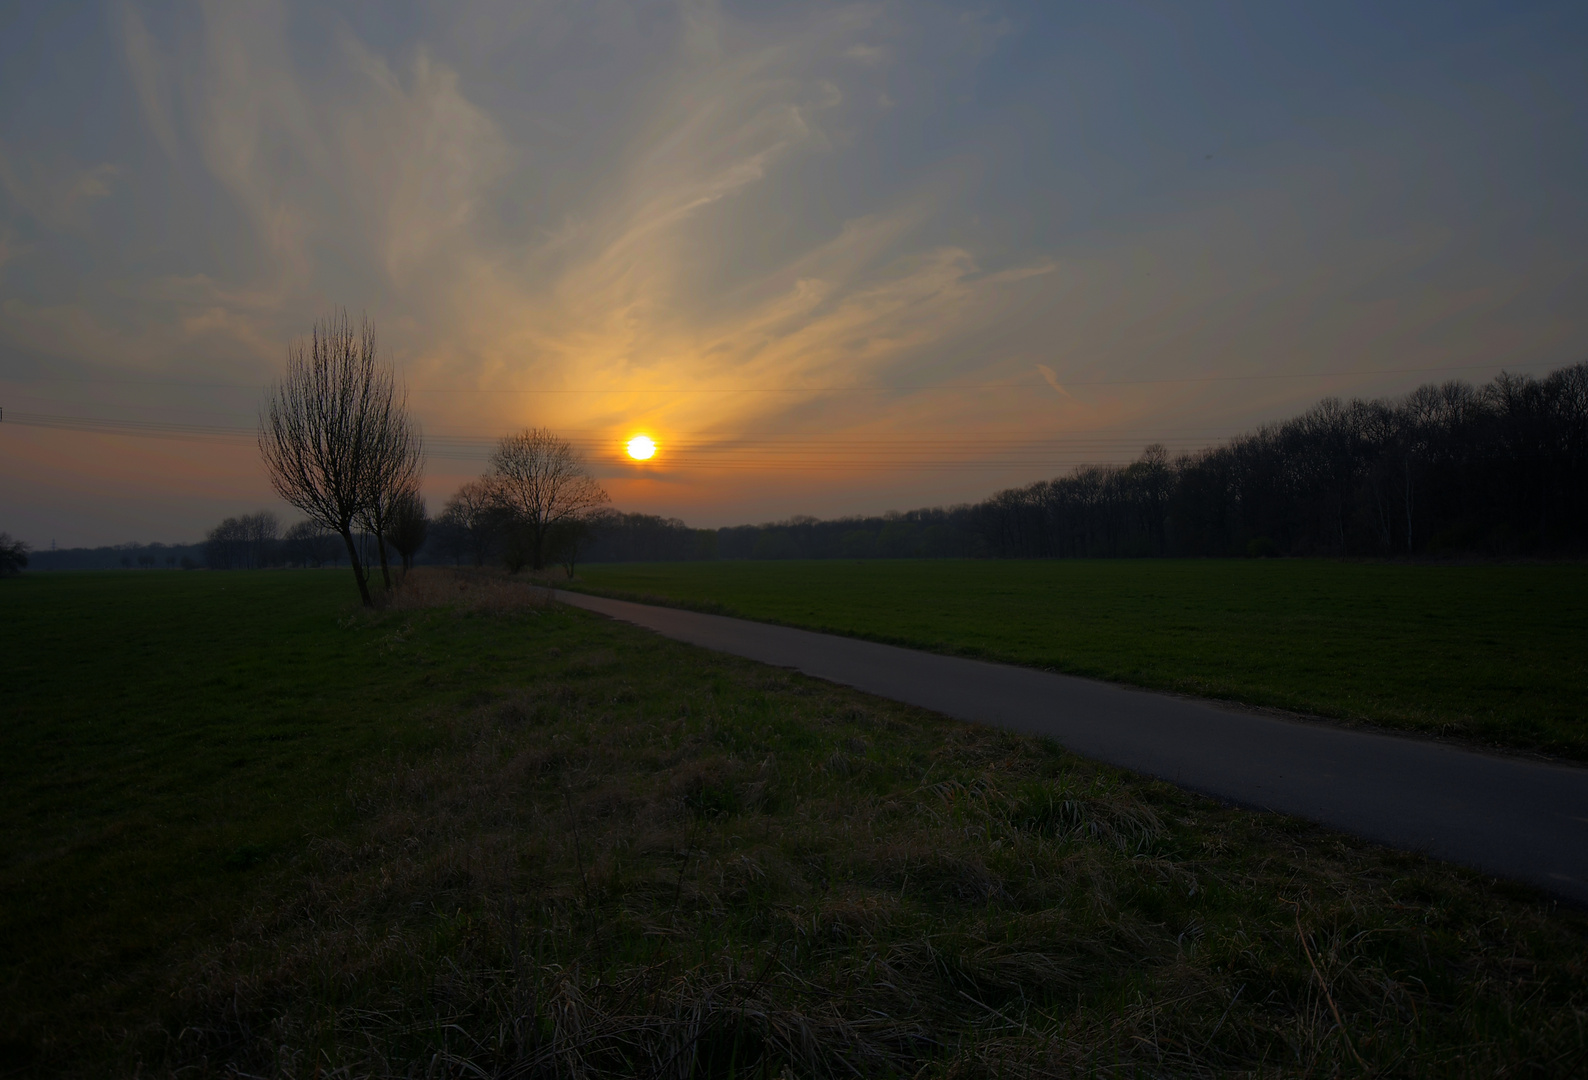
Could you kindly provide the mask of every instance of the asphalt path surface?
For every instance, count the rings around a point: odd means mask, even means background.
[[[1528,883],[1583,905],[1588,903],[1588,769],[1472,752],[1437,743],[1226,709],[1212,704],[1026,668],[959,658],[758,622],[559,591],[556,599],[693,644],[784,668],[954,717],[1044,736],[1084,756],[1176,783],[1238,804],[1295,815],[1402,849],[1416,851]]]

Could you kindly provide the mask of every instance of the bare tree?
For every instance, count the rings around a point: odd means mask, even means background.
[[[422,461],[422,443],[392,371],[378,363],[374,326],[366,319],[356,331],[343,311],[316,323],[309,341],[289,347],[287,372],[273,390],[261,417],[260,449],[276,491],[283,499],[343,538],[363,604],[372,605],[366,571],[352,533],[355,522],[380,534],[396,494],[415,486]],[[385,570],[384,544],[377,543]]]
[[[283,536],[283,553],[288,562],[304,567],[317,567],[336,558],[336,552],[340,546],[340,539],[313,520],[305,520],[295,523]]]
[[[363,528],[375,538],[384,587],[389,590],[392,585],[386,551],[392,529],[406,497],[418,498],[417,489],[423,470],[423,442],[417,424],[407,416],[405,402],[400,401],[383,415],[371,440],[375,451],[370,458],[369,499],[359,518]]]
[[[278,553],[279,521],[275,514],[266,509],[254,514],[227,518],[207,533],[205,539],[206,561],[212,569],[258,569],[270,564]]]
[[[470,537],[450,501],[432,522],[429,532],[429,540],[434,550],[444,558],[449,557],[453,559],[455,565],[461,565],[464,556],[470,552]]]
[[[261,510],[255,514],[243,516],[240,520],[245,532],[245,539],[248,546],[246,561],[250,568],[262,568],[276,561],[280,530],[280,522],[276,515],[268,510]]]
[[[573,579],[579,557],[592,531],[593,523],[589,514],[562,523],[551,530],[548,542],[549,549],[563,566],[568,579]]]
[[[414,556],[424,543],[429,525],[424,499],[416,490],[402,492],[393,502],[386,537],[400,555],[404,574],[411,569]]]
[[[437,522],[453,535],[461,546],[466,546],[476,566],[481,566],[490,555],[502,515],[493,494],[493,488],[486,478],[464,483],[446,504]]]
[[[204,540],[205,562],[210,569],[232,569],[237,557],[237,550],[240,543],[240,525],[236,517],[228,517],[207,532]]]
[[[492,458],[488,480],[496,503],[511,516],[513,529],[522,539],[522,553],[535,571],[543,568],[549,535],[553,530],[579,520],[590,511],[609,501],[608,495],[586,471],[578,453],[547,429],[535,428],[501,439]]]
[[[0,532],[0,578],[18,575],[28,564],[29,545],[22,541],[13,539],[9,534]]]

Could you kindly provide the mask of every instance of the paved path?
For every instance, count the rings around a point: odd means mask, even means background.
[[[954,717],[1046,736],[1080,754],[1242,804],[1293,814],[1403,849],[1415,850],[1542,887],[1579,903],[1588,904],[1588,769],[1480,754],[1429,742],[1226,710],[1209,704],[1031,669],[958,658],[762,623],[558,591],[557,599],[700,646],[783,667]]]

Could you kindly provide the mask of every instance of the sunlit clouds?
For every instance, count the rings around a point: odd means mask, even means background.
[[[1231,9],[1221,21],[1075,5],[742,7],[730,4],[215,5],[194,7],[111,3],[72,27],[27,23],[53,69],[9,49],[0,151],[0,406],[22,413],[248,430],[289,342],[336,305],[373,317],[432,443],[431,500],[480,469],[477,449],[508,430],[545,426],[575,441],[622,508],[676,514],[701,524],[959,501],[1058,472],[1082,460],[1124,460],[1154,440],[1185,450],[1329,394],[1394,392],[1424,381],[1577,360],[1588,338],[1577,189],[1583,154],[1549,142],[1584,96],[1567,78],[1573,15],[1540,9],[1502,28],[1438,22],[1439,40],[1342,12],[1379,32],[1372,56],[1351,29]],[[96,540],[194,536],[220,503],[239,513],[269,498],[249,456],[145,439],[126,459],[161,462],[129,481],[64,430],[31,430],[25,454],[1,426],[0,490],[23,520],[8,532]],[[119,498],[142,492],[173,524],[40,500],[39,489],[99,491],[116,475]],[[1456,54],[1482,71],[1482,83],[1463,84]]]

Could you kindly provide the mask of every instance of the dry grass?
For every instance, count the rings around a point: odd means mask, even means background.
[[[444,671],[449,640],[500,652],[511,678],[475,683],[465,697],[412,699],[437,737],[423,747],[363,754],[346,785],[343,820],[259,868],[245,913],[218,931],[172,942],[143,984],[129,967],[89,990],[73,1015],[30,1034],[52,1074],[315,1077],[1567,1076],[1588,1060],[1588,920],[1527,892],[1271,815],[1253,814],[1086,762],[1033,739],[971,726],[673,642],[557,605],[513,581],[416,572],[394,606],[349,628],[369,662]],[[132,1009],[93,1009],[132,996]]]
[[[485,614],[501,614],[543,607],[553,602],[550,589],[538,582],[513,577],[493,568],[416,567],[403,576],[393,592],[383,597],[382,610],[413,611],[446,607],[457,610]]]
[[[193,958],[164,1031],[163,1066],[180,1075],[515,1076],[1107,1076],[1564,1075],[1585,1059],[1584,927],[1541,903],[1500,898],[1469,875],[1098,769],[1029,739],[950,723],[841,690],[654,642],[628,629],[599,623],[545,678],[448,717],[449,745],[423,760],[368,762],[349,789],[359,823],[347,836],[319,840],[285,872],[286,891],[250,914],[230,940]]]

